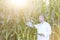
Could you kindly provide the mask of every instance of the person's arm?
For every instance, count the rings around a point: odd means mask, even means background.
[[[38,35],[42,36],[46,36],[42,33],[39,33]]]

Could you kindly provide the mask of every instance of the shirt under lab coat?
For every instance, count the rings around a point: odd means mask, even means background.
[[[37,29],[37,40],[49,40],[49,36],[51,35],[51,27],[49,23],[45,22],[38,24],[32,26],[32,23],[30,22],[27,23],[28,26],[33,27],[33,26]],[[42,36],[38,35],[39,33],[40,35],[40,33],[44,35],[45,36]]]

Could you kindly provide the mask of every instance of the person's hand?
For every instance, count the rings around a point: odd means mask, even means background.
[[[33,26],[32,22],[28,21],[30,22],[26,22],[26,25],[30,27],[34,27]]]
[[[43,36],[45,35],[41,33],[37,35]]]

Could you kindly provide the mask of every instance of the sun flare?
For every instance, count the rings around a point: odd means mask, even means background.
[[[28,6],[28,0],[7,0],[6,2],[5,0],[5,5],[9,7],[15,7],[20,8],[24,8]]]
[[[27,0],[11,0],[11,1],[13,5],[22,7],[27,5]]]

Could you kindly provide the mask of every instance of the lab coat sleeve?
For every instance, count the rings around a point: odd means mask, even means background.
[[[34,25],[33,25],[37,30],[38,28],[38,24]]]

